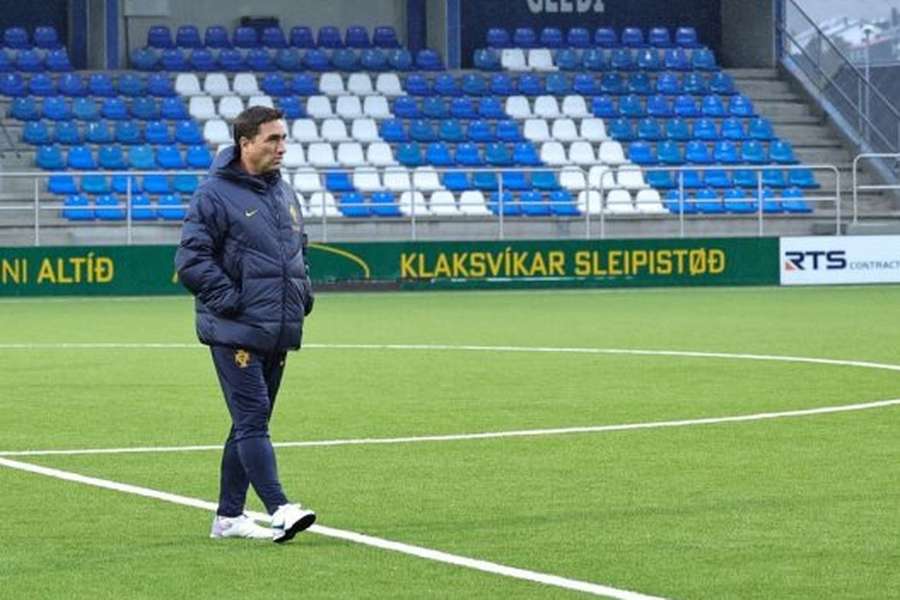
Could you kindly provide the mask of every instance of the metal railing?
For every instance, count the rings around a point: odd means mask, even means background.
[[[871,184],[861,185],[858,180],[859,164],[861,160],[893,159],[900,165],[900,153],[862,153],[854,157],[852,164],[852,224],[858,223],[859,212],[858,209],[858,196],[860,191],[869,191],[900,190],[900,183],[888,184]]]
[[[834,203],[835,234],[841,234],[842,217],[840,172],[835,165],[734,165],[641,166],[627,164],[617,167],[599,164],[588,168],[573,166],[558,167],[492,168],[428,167],[424,169],[404,171],[409,180],[408,187],[381,186],[384,190],[398,193],[394,221],[409,222],[409,239],[418,239],[418,225],[424,222],[460,220],[465,217],[496,220],[496,238],[505,239],[513,208],[524,209],[525,221],[542,217],[571,222],[584,221],[584,238],[607,238],[610,221],[623,222],[635,217],[678,221],[678,237],[685,237],[687,219],[713,219],[723,216],[740,219],[755,218],[758,224],[757,235],[764,236],[767,199],[764,172],[770,169],[785,171],[801,169],[833,174],[835,183],[834,192],[804,195],[803,200],[812,204]],[[134,206],[132,199],[136,194],[132,187],[133,178],[151,175],[173,176],[180,175],[204,176],[207,172],[193,171],[83,171],[37,172],[0,172],[0,178],[26,179],[33,181],[31,202],[26,205],[0,201],[0,213],[18,211],[33,214],[33,244],[41,245],[42,214],[100,210],[123,211],[122,218],[101,219],[104,224],[115,226],[120,223],[125,229],[126,243],[133,244],[135,227],[159,223],[156,219],[136,219],[133,212],[179,207],[155,204]],[[754,172],[755,189],[746,188],[748,202],[755,202],[755,212],[750,215],[725,212],[697,215],[696,204],[704,202],[690,196],[696,188],[686,184],[686,175],[691,171]],[[122,200],[115,204],[81,208],[64,206],[62,199],[42,200],[44,182],[57,175],[76,177],[95,175],[107,177],[124,176],[126,185]],[[303,198],[303,215],[308,225],[318,225],[322,242],[328,240],[330,224],[366,221],[343,215],[324,181],[325,173],[344,173],[350,178],[361,173],[361,169],[344,169],[312,170],[300,168],[285,174],[295,183],[294,176],[302,173],[315,175],[317,184],[297,190]],[[424,193],[433,194],[437,189],[422,184],[421,175],[438,182],[446,172],[466,172],[471,178],[476,173],[494,173],[497,183],[497,191],[482,190],[481,200],[470,202],[453,200],[452,211],[434,211],[433,201],[426,202]],[[504,181],[504,174],[548,172],[571,193],[571,201],[564,211],[545,201],[515,201],[515,207],[507,206],[507,193],[515,192]],[[643,204],[635,198],[640,189],[654,189],[647,185],[621,186],[616,182],[625,170],[632,172],[670,171],[675,177],[678,207],[673,212],[671,202],[663,213],[665,197]],[[615,189],[628,189],[629,201],[625,206],[610,205],[608,193]],[[375,205],[366,201],[351,203],[342,199],[340,206],[345,209],[363,208],[370,209]],[[365,167],[365,171],[377,173],[380,181],[392,168]],[[580,178],[584,186],[568,184],[572,177]],[[528,211],[539,204],[543,211]]]
[[[779,55],[782,62],[809,84],[822,96],[825,109],[836,112],[845,126],[853,132],[857,144],[863,152],[893,153],[900,151],[900,110],[871,82],[868,66],[863,73],[845,54],[816,24],[794,0],[785,0],[785,12],[780,14],[776,27],[781,44]],[[814,33],[804,44],[787,27],[787,22],[799,22]]]

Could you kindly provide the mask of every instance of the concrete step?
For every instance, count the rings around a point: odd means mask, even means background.
[[[801,101],[787,102],[768,100],[764,100],[758,102],[754,101],[754,107],[758,113],[768,118],[773,119],[783,117],[791,117],[810,116],[813,114],[808,104]]]
[[[843,147],[839,139],[829,127],[818,124],[803,124],[787,123],[785,124],[778,124],[774,127],[776,135],[781,138],[789,140],[795,147],[804,146]]]
[[[778,74],[774,68],[736,68],[734,69],[724,69],[724,71],[730,75],[736,80],[767,80],[779,79]]]

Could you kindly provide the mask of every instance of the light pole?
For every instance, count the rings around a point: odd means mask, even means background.
[[[864,26],[863,31],[865,38],[864,71],[864,76],[866,84],[865,95],[865,140],[871,144],[870,135],[870,92],[871,88],[870,73],[870,39],[873,32],[872,26],[868,24]]]

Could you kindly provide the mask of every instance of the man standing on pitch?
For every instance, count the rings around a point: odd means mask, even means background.
[[[232,421],[222,458],[219,503],[211,534],[213,538],[265,538],[284,543],[314,523],[316,514],[288,501],[279,480],[268,427],[285,364],[286,351],[300,348],[304,318],[313,308],[313,297],[305,259],[306,248],[300,206],[290,186],[281,179],[280,168],[285,149],[286,127],[280,110],[257,106],[244,111],[233,121],[234,145],[218,153],[208,175],[193,195],[174,262],[182,284],[195,296],[197,335],[209,347]],[[247,491],[251,484],[272,517],[272,530],[259,526],[243,512]]]

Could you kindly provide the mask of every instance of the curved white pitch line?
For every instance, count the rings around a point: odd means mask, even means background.
[[[544,429],[521,430],[386,438],[367,438],[281,442],[272,443],[274,447],[285,448],[376,445],[426,443],[489,439],[531,437],[669,428],[759,421],[868,410],[900,405],[900,398],[856,404],[731,416],[665,421]],[[48,456],[53,455],[79,455],[165,453],[221,450],[222,444],[209,445],[86,449],[62,450],[33,450],[0,452],[0,457]]]
[[[407,351],[450,351],[548,353],[612,355],[660,356],[696,358],[714,358],[816,364],[835,366],[843,366],[900,371],[900,365],[868,361],[777,355],[694,351],[636,349],[614,348],[517,346],[509,345],[496,346],[480,345],[420,344],[329,344],[311,343],[303,346],[307,349],[384,350]],[[168,343],[70,342],[72,343],[0,343],[0,350],[107,349],[202,349],[204,345],[197,343]]]

